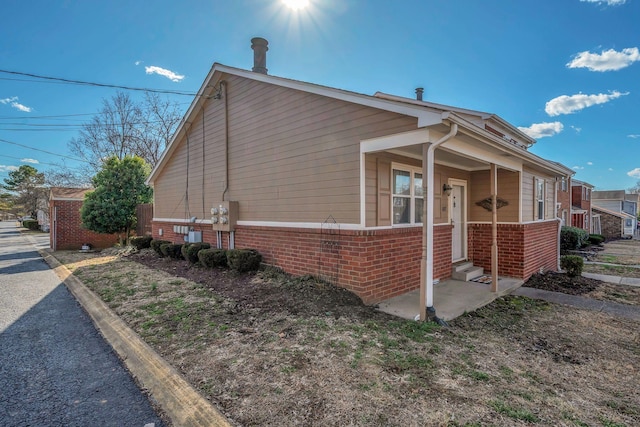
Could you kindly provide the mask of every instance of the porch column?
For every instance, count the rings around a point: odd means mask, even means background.
[[[498,292],[498,254],[497,231],[497,168],[495,163],[491,163],[490,168],[490,180],[491,182],[490,187],[492,203],[492,235],[491,258],[491,275],[492,273],[491,292]]]

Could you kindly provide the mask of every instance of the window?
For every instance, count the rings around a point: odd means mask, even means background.
[[[545,180],[537,178],[535,180],[535,214],[534,218],[537,220],[543,220],[545,217],[545,202],[544,204],[545,198]]]
[[[583,200],[588,201],[590,198],[590,190],[588,188],[584,187],[583,188]]]
[[[561,180],[561,191],[565,192],[568,191],[567,180],[567,178],[566,177],[562,177]]]
[[[418,224],[422,223],[423,213],[423,189],[422,174],[415,169],[409,167],[405,168],[394,166],[393,173],[393,197],[392,201],[393,217],[393,224]]]

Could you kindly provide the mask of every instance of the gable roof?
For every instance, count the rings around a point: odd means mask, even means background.
[[[83,201],[84,197],[87,192],[93,190],[90,188],[80,188],[58,187],[51,187],[50,192],[50,200],[58,200],[79,201]]]
[[[592,210],[595,211],[604,213],[618,217],[622,219],[631,219],[635,218],[634,216],[625,212],[618,212],[612,211],[608,209],[597,206],[592,206]]]
[[[217,85],[222,79],[223,73],[282,87],[301,91],[356,104],[375,108],[416,118],[419,128],[440,124],[446,121],[454,122],[465,128],[469,128],[496,142],[503,148],[509,149],[518,148],[517,155],[560,174],[569,175],[575,172],[560,163],[546,160],[529,152],[525,149],[534,144],[534,140],[498,116],[494,114],[394,96],[378,92],[373,96],[296,80],[269,75],[214,63],[186,113],[146,182],[151,185],[175,150],[182,134],[188,130],[186,124],[193,120],[206,100],[213,96]],[[501,130],[493,129],[489,124]]]

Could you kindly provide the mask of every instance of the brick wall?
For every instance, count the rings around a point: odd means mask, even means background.
[[[601,234],[607,239],[619,239],[622,237],[623,229],[623,219],[619,217],[602,211],[597,211],[600,215],[601,227]]]
[[[84,243],[89,243],[95,248],[105,248],[113,246],[118,240],[117,235],[95,233],[81,227],[81,221],[80,212],[83,202],[79,200],[52,200],[50,203],[50,219],[51,223],[50,238],[50,247],[59,250],[79,250]]]
[[[369,305],[420,287],[420,269],[422,250],[422,229],[418,227],[377,230],[345,230],[325,232],[321,229],[312,229],[238,226],[235,233],[235,248],[255,248],[263,255],[265,263],[277,266],[294,275],[310,274],[322,277],[337,285],[355,293]],[[451,276],[451,227],[447,225],[434,227],[434,279],[445,279]],[[180,243],[184,242],[184,236],[173,232],[173,223],[153,222],[153,237]],[[216,234],[208,227],[195,226],[194,229],[203,231],[203,241],[216,245]],[[228,233],[223,233],[223,247],[228,247]],[[158,230],[163,229],[161,237]]]
[[[558,233],[558,221],[545,221],[525,224],[498,224],[498,245],[499,275],[504,276],[518,278],[525,280],[542,268],[546,271],[557,271],[558,249],[557,245]],[[491,224],[470,224],[469,229],[468,251],[470,260],[477,266],[483,267],[487,273],[491,272],[491,256],[492,228]]]

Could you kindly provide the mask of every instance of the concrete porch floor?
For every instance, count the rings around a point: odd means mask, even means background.
[[[433,285],[434,299],[434,306],[438,317],[447,321],[451,320],[467,312],[471,312],[492,302],[496,299],[512,292],[524,283],[522,279],[506,278],[500,277],[498,283],[498,292],[491,292],[491,285],[450,279]],[[417,289],[381,302],[377,306],[378,310],[406,319],[415,319],[419,314],[420,300],[420,290]]]

